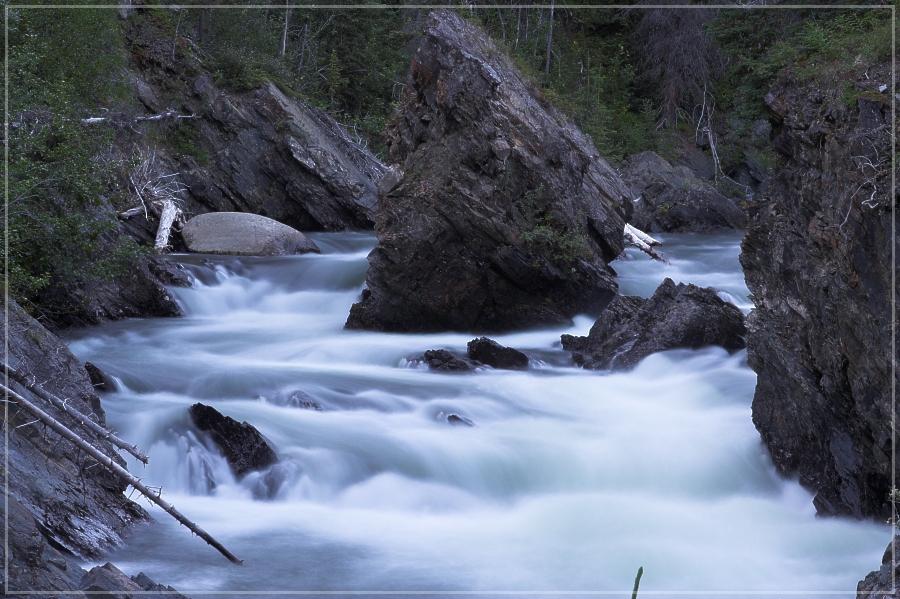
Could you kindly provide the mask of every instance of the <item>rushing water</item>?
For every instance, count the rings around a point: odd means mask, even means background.
[[[719,348],[654,354],[629,373],[587,372],[575,367],[559,345],[560,333],[587,334],[592,320],[579,316],[571,328],[497,335],[498,342],[529,352],[533,365],[526,373],[485,369],[462,375],[430,373],[413,359],[432,347],[463,351],[472,334],[399,335],[342,330],[347,313],[362,289],[372,235],[319,234],[323,254],[280,258],[177,257],[198,278],[193,288],[173,290],[186,312],[185,318],[131,320],[73,332],[70,347],[82,359],[92,361],[117,379],[122,390],[103,397],[110,423],[152,456],[148,468],[131,461],[130,468],[244,561],[244,567],[233,566],[157,508],[148,508],[159,522],[140,530],[109,558],[130,575],[141,571],[184,592],[360,590],[393,591],[619,591],[628,596],[638,567],[644,567],[640,593],[763,592],[853,596],[856,582],[877,565],[890,534],[884,525],[815,517],[809,493],[776,475],[749,417],[755,375],[746,365],[746,352],[729,355]],[[667,236],[663,247],[674,266],[666,266],[631,251],[615,265],[623,292],[648,296],[664,278],[713,286],[746,312],[750,306],[738,262],[739,236]],[[188,424],[187,407],[199,400],[257,428],[276,446],[282,462],[271,472],[235,480],[223,458]],[[449,413],[470,419],[475,427],[449,425]],[[314,402],[322,409],[297,408],[298,398]]]

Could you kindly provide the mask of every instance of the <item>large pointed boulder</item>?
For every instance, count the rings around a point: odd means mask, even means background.
[[[587,138],[525,81],[508,59],[483,32],[450,11],[431,13],[413,58],[405,94],[385,133],[390,159],[404,175],[396,185],[383,186],[376,220],[377,246],[370,255],[366,289],[360,302],[353,306],[346,327],[389,331],[496,331],[565,323],[576,313],[598,313],[618,291],[609,263],[623,250],[624,211],[630,206],[628,189]]]

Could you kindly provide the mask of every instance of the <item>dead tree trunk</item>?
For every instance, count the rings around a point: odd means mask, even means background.
[[[176,207],[174,203],[170,200],[165,200],[163,204],[160,218],[160,222],[155,242],[155,248],[158,253],[163,253],[168,246],[172,226],[180,211]]]
[[[151,501],[155,503],[194,533],[213,547],[234,564],[240,565],[244,562],[237,558],[210,535],[188,519],[158,494],[153,492],[138,479],[82,438],[25,398],[4,385],[0,384],[0,391],[5,392],[7,398],[13,399],[19,406],[23,408],[52,430],[72,443],[81,450],[104,466],[111,472],[136,489]]]
[[[0,368],[5,370],[9,377],[55,407],[64,411],[75,419],[79,424],[97,434],[102,438],[109,441],[121,449],[126,451],[144,464],[148,463],[149,458],[135,446],[129,444],[118,437],[112,432],[94,421],[59,398],[46,391],[37,383],[31,384],[25,376],[0,361]]]
[[[667,264],[671,264],[663,255],[651,247],[662,243],[654,239],[645,233],[626,223],[624,230],[624,234],[625,240],[652,257],[652,258]]]
[[[553,32],[555,0],[551,0],[549,20],[549,27],[547,39],[546,57],[545,70],[545,74],[549,75],[551,60],[551,52]]]
[[[283,32],[279,57],[282,58],[286,55],[286,47],[289,29],[290,17],[290,4],[288,0],[285,5],[285,20]]]

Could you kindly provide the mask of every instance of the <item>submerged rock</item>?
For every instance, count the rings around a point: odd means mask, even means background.
[[[465,417],[454,414],[449,414],[447,417],[447,422],[452,425],[460,426],[475,427],[474,423],[469,419]]]
[[[499,369],[527,369],[529,362],[527,355],[515,349],[502,346],[495,341],[486,337],[481,337],[470,341],[467,345],[467,354],[470,359]]]
[[[773,146],[779,154],[776,171],[765,192],[758,196],[742,246],[741,261],[754,306],[748,318],[748,364],[758,375],[752,410],[754,422],[778,469],[814,492],[817,512],[887,519],[893,512],[888,498],[894,477],[892,423],[897,415],[891,401],[892,378],[897,382],[900,371],[892,366],[891,326],[894,288],[891,255],[900,249],[892,234],[897,203],[891,192],[891,122],[890,95],[866,90],[848,107],[841,85],[824,89],[814,81],[802,84],[787,76],[776,84],[765,99],[776,118]],[[858,66],[858,80],[886,85],[890,80],[890,63]]]
[[[636,228],[649,232],[710,232],[720,228],[735,229],[745,229],[747,225],[747,216],[743,210],[705,181],[699,178],[686,166],[675,167],[653,152],[647,151],[630,157],[622,168],[622,178],[630,186],[634,199],[634,213],[630,221]]]
[[[746,330],[740,309],[723,301],[712,288],[701,288],[691,284],[675,283],[667,277],[649,299],[633,296],[618,296],[601,314],[586,337],[562,335],[563,348],[571,352],[576,363],[588,369],[626,370],[634,367],[644,358],[652,353],[679,348],[697,349],[711,345],[720,345],[730,352],[744,348]]]
[[[424,360],[431,369],[440,371],[459,372],[471,371],[476,368],[476,364],[469,360],[455,356],[450,351],[443,349],[438,350],[427,350],[424,355]]]
[[[291,255],[310,252],[319,252],[318,246],[298,231],[272,219],[253,214],[232,212],[205,213],[191,219],[184,225],[182,236],[189,251],[199,253],[259,256],[272,256]]]
[[[209,434],[212,441],[219,447],[235,475],[241,477],[254,470],[261,470],[278,462],[277,455],[262,434],[254,427],[246,422],[239,423],[231,417],[225,416],[212,407],[197,402],[189,408],[190,417],[197,428]]]
[[[442,11],[429,15],[411,65],[406,92],[385,133],[391,159],[405,174],[395,187],[381,196],[376,220],[377,246],[370,254],[366,288],[360,301],[351,308],[346,327],[395,331],[495,331],[568,323],[574,314],[600,311],[615,295],[618,287],[607,264],[623,251],[623,218],[630,205],[630,192],[586,137],[525,82],[509,60],[484,33],[454,13]]]

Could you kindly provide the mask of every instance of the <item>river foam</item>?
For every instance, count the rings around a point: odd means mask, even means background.
[[[472,334],[400,335],[343,330],[343,323],[363,284],[371,234],[313,234],[324,253],[286,258],[177,257],[198,277],[194,288],[172,290],[187,313],[184,318],[132,320],[74,332],[70,348],[117,378],[121,391],[103,397],[109,421],[127,438],[150,450],[150,466],[129,465],[150,484],[163,486],[165,497],[247,563],[237,569],[156,509],[150,510],[159,522],[141,532],[110,558],[126,571],[141,571],[184,592],[357,590],[454,591],[630,591],[637,567],[644,566],[641,594],[808,592],[807,596],[852,596],[856,582],[877,564],[890,533],[886,526],[815,516],[809,493],[775,473],[749,416],[755,378],[742,351],[731,356],[719,348],[670,351],[648,357],[629,373],[588,372],[576,367],[558,345],[560,333],[586,334],[593,321],[579,316],[570,328],[502,334],[494,339],[529,353],[533,367],[524,373],[484,369],[464,375],[430,373],[413,359],[432,347],[463,351]],[[667,236],[664,247],[672,268],[629,251],[629,260],[614,263],[624,292],[649,296],[664,277],[715,287],[746,311],[750,306],[737,260],[738,236]],[[236,481],[213,445],[189,426],[186,408],[199,400],[234,418],[250,422],[272,441],[282,459],[276,492],[262,500],[263,473]],[[290,396],[303,391],[321,410],[290,407]],[[470,419],[474,427],[449,425],[449,413]]]

